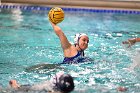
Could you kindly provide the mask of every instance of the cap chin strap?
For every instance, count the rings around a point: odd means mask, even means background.
[[[79,36],[77,44],[74,45],[76,46],[77,45],[78,46],[83,57],[84,55],[84,50],[80,48],[79,41],[80,37]]]
[[[80,50],[83,51],[84,51],[84,50],[80,48],[79,44],[77,44]]]
[[[81,49],[79,43],[80,37],[78,37],[78,41],[77,44],[80,50],[83,51],[85,51]]]
[[[80,48],[79,43],[78,41],[78,44],[76,44],[79,48],[82,55],[83,57],[84,55],[84,50]]]

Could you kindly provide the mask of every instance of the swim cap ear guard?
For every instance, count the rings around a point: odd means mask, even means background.
[[[57,85],[58,89],[62,92],[67,93],[71,92],[74,88],[74,84],[72,76],[71,76],[68,74],[64,74],[60,76],[62,77],[59,78],[59,80],[56,85]]]
[[[89,37],[84,33],[79,33],[75,35],[74,40],[74,44],[78,44],[79,42],[80,37],[85,36]]]

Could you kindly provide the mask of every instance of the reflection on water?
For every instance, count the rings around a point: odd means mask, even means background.
[[[23,21],[23,17],[22,12],[20,9],[14,9],[10,12],[12,12],[12,14],[11,18],[15,23],[17,26],[21,24],[19,23]]]

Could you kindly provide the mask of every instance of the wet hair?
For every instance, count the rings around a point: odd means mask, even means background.
[[[62,74],[64,75],[61,75],[57,83],[56,84],[57,88],[62,92],[64,93],[68,93],[72,91],[73,89],[74,91],[74,86],[73,77],[71,75],[67,74]]]

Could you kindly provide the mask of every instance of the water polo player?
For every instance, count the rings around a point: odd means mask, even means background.
[[[78,63],[82,61],[83,60],[78,58],[85,56],[84,55],[84,50],[88,48],[89,39],[87,35],[83,33],[76,34],[74,39],[75,43],[73,46],[70,42],[69,42],[67,38],[63,32],[60,27],[55,24],[51,22],[51,24],[57,36],[59,37],[61,44],[62,50],[63,48],[64,58],[63,63],[75,63],[79,62]]]
[[[68,74],[66,74],[63,72],[59,72],[57,73],[56,73],[54,77],[50,80],[47,80],[43,82],[37,84],[31,85],[19,85],[16,80],[10,80],[9,84],[10,84],[12,88],[14,88],[16,93],[18,92],[23,93],[27,92],[30,93],[38,93],[36,92],[41,93],[39,92],[43,93],[54,92],[64,93],[68,93],[72,91],[73,91],[75,86],[74,85],[74,81],[72,76]]]

